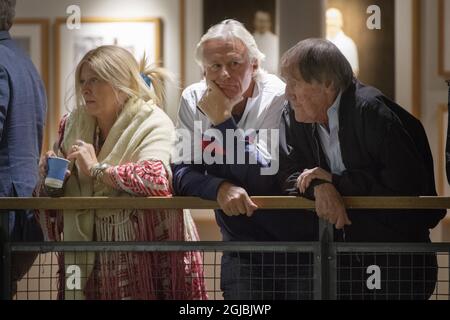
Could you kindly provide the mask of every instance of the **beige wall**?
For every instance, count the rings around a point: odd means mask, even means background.
[[[443,159],[444,155],[439,150],[440,135],[445,134],[445,132],[440,132],[438,123],[440,114],[439,109],[439,105],[447,104],[447,87],[444,81],[444,78],[438,75],[438,0],[429,0],[421,2],[422,36],[422,77],[421,88],[422,86],[421,120],[424,125],[429,139],[433,154],[435,164],[436,182],[443,181],[447,184],[445,175],[439,159]],[[450,228],[449,220],[445,220],[434,232],[434,239],[449,239],[450,233]],[[444,195],[450,196],[448,192]],[[448,215],[446,219],[450,219]]]
[[[123,18],[146,17],[154,17],[161,18],[163,28],[163,61],[166,68],[173,72],[175,76],[179,76],[180,72],[180,48],[179,15],[179,0],[131,0],[126,2],[114,0],[80,0],[76,1],[68,0],[18,0],[16,8],[16,17],[21,18],[49,18],[52,24],[56,17],[66,17],[66,8],[70,5],[76,4],[80,6],[82,17],[106,17]],[[167,112],[174,120],[177,109],[179,97],[179,88],[174,84],[166,86],[168,93]],[[50,76],[50,92],[49,94],[50,106],[53,101],[53,53],[54,49],[52,36],[50,36],[50,68],[49,72]],[[55,141],[57,129],[54,125],[50,130],[51,136],[51,141]],[[52,119],[53,124],[57,123],[60,119]]]
[[[396,0],[395,5],[395,25],[396,33],[395,37],[396,41],[395,45],[396,57],[395,65],[396,69],[395,76],[396,98],[397,102],[410,112],[412,111],[412,94],[411,90],[412,86],[412,56],[411,54],[413,49],[412,36],[413,11],[412,4],[412,0]]]

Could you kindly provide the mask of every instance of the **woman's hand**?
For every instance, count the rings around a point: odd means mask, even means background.
[[[80,171],[87,176],[91,176],[90,171],[93,165],[94,165],[98,162],[93,145],[85,142],[81,140],[77,140],[75,144],[69,149],[69,153],[67,157],[68,160],[73,160],[73,159],[77,160],[77,164]]]
[[[56,153],[52,150],[48,150],[45,154],[41,156],[39,163],[39,174],[41,179],[41,183],[39,183],[39,188],[37,192],[40,196],[44,196],[57,197],[63,196],[63,188],[53,188],[45,185],[44,180],[47,175],[48,171],[48,167],[47,162],[49,157],[57,157]],[[71,174],[70,170],[66,170],[64,181],[66,181]]]
[[[39,174],[41,178],[43,178],[47,175],[48,169],[47,165],[47,161],[49,157],[55,157],[57,156],[54,151],[50,150],[45,153],[45,154],[41,156],[39,163]]]

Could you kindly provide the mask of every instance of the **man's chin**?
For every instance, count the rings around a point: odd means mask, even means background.
[[[236,92],[232,92],[224,90],[223,91],[224,95],[229,99],[232,100],[236,98],[237,98],[238,94],[237,96]]]
[[[298,114],[298,113],[294,111],[295,119],[297,122],[304,123],[311,123],[314,121],[310,121],[303,116]]]

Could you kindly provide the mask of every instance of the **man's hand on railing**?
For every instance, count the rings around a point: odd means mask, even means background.
[[[316,212],[319,217],[335,225],[336,229],[340,229],[347,225],[351,225],[351,221],[350,221],[346,212],[345,207],[343,200],[341,196],[336,189],[331,183],[325,183],[315,187],[314,189]]]
[[[258,207],[250,198],[247,193],[243,188],[236,186],[228,182],[224,182],[220,185],[217,196],[217,201],[221,208],[228,216],[232,216],[244,214],[251,216]]]
[[[331,183],[332,181],[332,177],[331,173],[327,172],[327,171],[319,167],[315,167],[317,168],[309,169],[304,169],[304,170],[300,175],[297,180],[297,187],[302,194],[305,193],[308,188],[313,180],[317,179],[327,181]]]

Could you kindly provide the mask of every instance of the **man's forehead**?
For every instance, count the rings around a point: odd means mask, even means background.
[[[247,53],[247,48],[240,39],[233,38],[231,39],[213,39],[206,41],[203,45],[203,52],[205,59],[209,56],[221,54],[234,55],[243,55]]]

